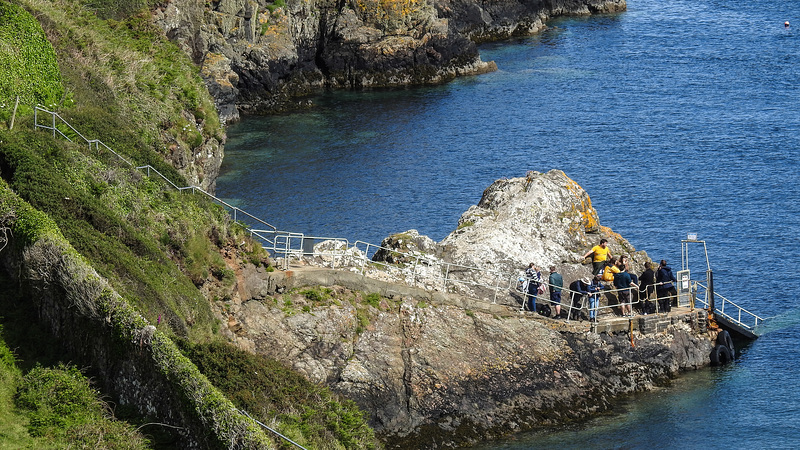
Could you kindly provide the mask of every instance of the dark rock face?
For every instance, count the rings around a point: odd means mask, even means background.
[[[608,409],[615,395],[648,390],[683,371],[708,365],[712,339],[705,330],[692,327],[696,320],[676,320],[662,332],[650,335],[633,332],[633,346],[630,334],[593,334],[577,325],[570,329],[563,328],[563,322],[526,314],[496,305],[471,304],[469,308],[450,303],[430,304],[408,297],[383,300],[376,308],[357,301],[306,308],[297,303],[293,312],[271,301],[247,300],[231,312],[237,321],[236,340],[241,347],[279,359],[315,381],[323,383],[356,402],[371,415],[372,424],[389,448],[408,449],[452,447],[539,427],[562,424]],[[354,294],[343,287],[333,287],[346,298]]]
[[[436,0],[435,5],[440,17],[449,19],[451,25],[457,32],[467,36],[476,41],[482,41],[504,39],[514,36],[528,35],[541,31],[544,27],[544,21],[557,16],[620,12],[626,9],[626,0],[520,0],[501,0],[490,2],[479,2],[468,0]]]
[[[267,112],[306,105],[294,99],[328,87],[343,88],[388,87],[441,83],[462,75],[483,73],[497,69],[494,63],[482,62],[473,41],[499,39],[538,32],[547,18],[556,15],[620,11],[626,8],[624,0],[599,0],[503,1],[488,3],[464,0],[438,0],[431,3],[421,0],[351,0],[347,2],[334,2],[330,0],[290,0],[284,8],[265,1],[221,0],[203,4],[189,0],[174,0],[154,13],[155,22],[199,65],[223,120],[237,120],[239,112]]]

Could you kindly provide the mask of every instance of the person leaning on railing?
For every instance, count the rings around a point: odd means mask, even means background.
[[[589,319],[592,321],[596,321],[596,317],[597,309],[599,306],[599,300],[601,291],[608,288],[602,283],[601,275],[599,273],[593,277],[592,282],[588,286],[587,291],[589,292],[588,296],[589,306]]]
[[[569,319],[580,319],[580,311],[583,305],[582,302],[583,295],[590,295],[589,286],[592,280],[588,277],[586,277],[574,281],[569,285],[569,289],[571,296],[570,302],[571,306],[568,316]]]

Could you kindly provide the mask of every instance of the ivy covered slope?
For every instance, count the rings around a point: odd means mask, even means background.
[[[13,384],[2,383],[11,397],[22,397],[25,377],[40,377],[33,371],[37,362],[67,378],[76,375],[75,367],[58,365],[69,361],[87,370],[104,397],[112,399],[132,424],[165,423],[190,430],[205,430],[190,437],[205,447],[271,447],[270,440],[254,423],[233,409],[246,407],[254,417],[271,424],[296,441],[314,448],[370,448],[378,446],[359,409],[263,358],[245,358],[218,334],[225,299],[236,287],[236,268],[242,264],[269,266],[267,255],[225,211],[202,196],[180,193],[108,153],[82,143],[74,131],[60,127],[75,143],[33,129],[33,106],[37,103],[57,112],[89,139],[99,139],[137,166],[149,164],[180,186],[212,181],[203,179],[206,151],[225,139],[216,112],[192,64],[149,21],[136,2],[95,3],[0,0],[0,58],[6,58],[0,68],[0,276],[5,291],[0,296],[0,321],[18,354]],[[261,394],[255,398],[242,393],[244,383],[214,387],[221,367],[246,373]],[[172,428],[147,426],[133,442],[169,440]],[[37,421],[17,414],[15,433],[34,439]],[[0,417],[33,403],[14,404],[0,400]],[[190,353],[191,361],[173,343],[177,338]],[[215,371],[203,374],[191,360],[203,361],[202,368]],[[63,447],[63,443],[33,445]],[[119,437],[131,431],[122,426]]]
[[[39,18],[49,41],[56,49],[58,64],[44,56],[41,40],[23,30],[33,25],[20,17],[19,8],[3,7],[4,20],[0,22],[4,44],[2,53],[13,63],[0,67],[0,95],[3,99],[0,120],[8,120],[17,95],[24,113],[35,103],[60,110],[74,105],[68,113],[70,122],[90,138],[98,138],[115,148],[122,145],[140,162],[152,164],[165,160],[190,182],[212,190],[221,163],[224,132],[209,96],[191,62],[151,24],[146,13],[121,20],[101,20],[92,10],[92,4],[83,5],[79,0],[56,3],[36,0],[22,0],[21,4]],[[59,66],[66,88],[55,86]],[[25,77],[17,77],[24,64]]]

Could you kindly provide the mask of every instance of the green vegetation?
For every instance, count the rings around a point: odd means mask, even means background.
[[[475,222],[473,221],[466,221],[458,225],[457,230],[461,230],[461,229],[474,225]]]
[[[10,119],[18,97],[22,108],[17,114],[29,113],[33,105],[40,104],[52,107],[64,100],[64,91],[54,50],[37,21],[20,6],[0,0],[0,123],[4,122],[10,126]]]
[[[380,302],[381,298],[380,294],[376,293],[371,293],[364,296],[364,301],[369,305],[375,308],[379,308],[380,306]]]
[[[263,423],[278,422],[275,426],[279,432],[307,448],[322,449],[340,449],[379,448],[371,429],[366,426],[364,415],[352,401],[339,398],[331,393],[328,389],[311,382],[277,362],[239,350],[228,344],[217,343],[193,345],[183,341],[183,351],[209,380],[223,391],[235,404]],[[294,447],[284,445],[288,449]]]
[[[18,367],[16,359],[0,333],[0,448],[95,448],[140,449],[149,448],[149,441],[132,426],[114,419],[109,406],[101,400],[98,392],[91,388],[89,380],[75,367],[62,365],[51,368],[36,366],[23,376],[23,371]]]
[[[227,262],[232,258],[267,266],[267,255],[224,210],[201,196],[177,193],[157,179],[150,179],[104,150],[53,138],[51,134],[33,130],[32,106],[38,102],[56,111],[89,139],[97,138],[138,165],[150,164],[180,186],[188,183],[167,160],[214,147],[225,138],[215,108],[196,70],[188,58],[140,13],[150,0],[92,1],[0,0],[0,56],[19,55],[18,64],[0,64],[0,230],[13,237],[13,244],[4,248],[2,257],[44,247],[56,253],[58,264],[80,266],[88,275],[68,281],[91,292],[76,309],[89,307],[91,319],[103,319],[116,338],[114,351],[128,351],[148,323],[158,326],[151,343],[155,367],[175,387],[189,411],[219,428],[209,430],[221,447],[254,430],[236,428],[231,404],[174,345],[171,339],[183,338],[191,348],[219,345],[216,358],[245,358],[229,345],[207,343],[222,340],[210,298],[230,299],[235,287],[235,274]],[[150,445],[127,425],[108,420],[108,411],[76,368],[58,363],[63,358],[45,330],[33,325],[37,319],[34,300],[0,303],[0,314],[6,315],[12,305],[25,320],[2,321],[16,343],[29,342],[58,354],[29,352],[25,362],[28,372],[8,363],[7,346],[0,346],[0,436],[15,436],[18,448],[137,448]],[[362,415],[352,403],[335,398],[329,391],[282,367],[280,375],[264,380],[254,388],[290,393],[289,400],[272,400],[250,411],[313,448],[370,448],[377,445]],[[252,379],[243,371],[235,396],[211,370],[208,376],[235,401]],[[11,131],[8,105],[18,94],[22,103]],[[16,293],[17,282],[6,282],[7,291]],[[323,302],[327,293],[321,288],[314,294]],[[111,284],[106,287],[88,266]]]
[[[317,288],[308,288],[300,291],[300,294],[310,301],[318,303],[327,302],[331,300],[333,291],[332,289],[325,287],[319,287]]]
[[[286,6],[285,0],[276,0],[272,3],[266,5],[266,7],[270,12],[270,13],[274,12],[277,8],[282,8]]]
[[[143,449],[148,448],[148,442],[130,425],[109,418],[110,408],[98,398],[100,394],[90,387],[88,381],[77,368],[61,365],[53,369],[35,367],[23,377],[15,397],[15,405],[26,412],[29,418],[28,431],[33,437],[46,437],[49,441],[66,444],[67,447],[92,448]]]

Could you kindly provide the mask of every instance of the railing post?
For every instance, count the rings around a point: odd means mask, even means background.
[[[418,255],[415,259],[414,265],[412,269],[413,281],[413,286],[416,287],[417,285],[417,270],[419,259]]]
[[[495,279],[495,283],[494,294],[492,304],[496,304],[496,302],[498,291],[500,287],[500,280],[499,276],[496,276]]]
[[[708,290],[709,300],[708,304],[710,313],[714,313],[715,309],[715,298],[713,282],[713,274],[711,269],[707,269]]]
[[[367,246],[364,252],[362,260],[361,269],[361,275],[364,276],[365,274],[366,269],[366,265],[368,260],[369,244],[367,244]]]
[[[52,113],[51,111],[52,122],[53,136],[54,140],[56,137],[56,124],[55,113]]]

